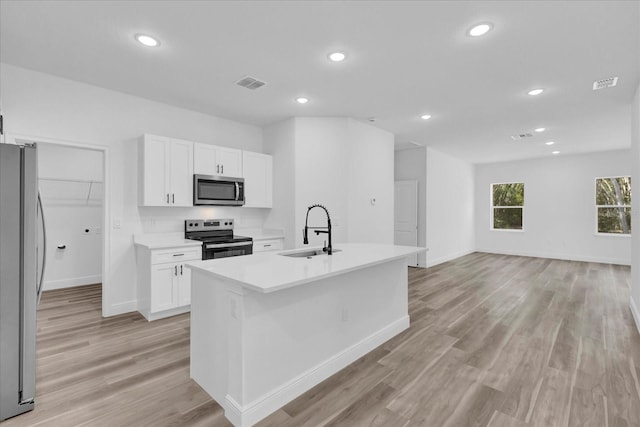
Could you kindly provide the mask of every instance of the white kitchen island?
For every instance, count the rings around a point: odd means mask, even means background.
[[[192,262],[191,345],[191,377],[224,408],[226,417],[236,426],[251,426],[304,392],[409,327],[407,276],[407,256],[424,251],[424,248],[370,244],[339,244],[336,249],[342,250],[330,256],[324,254],[307,258],[288,257],[280,254],[306,250],[264,253],[213,260]]]

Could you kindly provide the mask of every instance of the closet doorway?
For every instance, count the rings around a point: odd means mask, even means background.
[[[38,145],[38,183],[43,206],[47,236],[46,248],[47,264],[44,272],[43,291],[102,283],[102,268],[104,190],[103,152],[99,151],[53,144],[42,143]]]
[[[87,144],[49,138],[14,134],[8,134],[6,138],[8,143],[36,143],[38,147],[38,176],[45,217],[47,235],[46,254],[46,265],[44,273],[43,291],[78,286],[92,285],[100,287],[102,317],[109,316],[109,300],[110,293],[108,276],[110,253],[110,230],[108,226],[110,219],[109,166],[109,147],[101,145]]]

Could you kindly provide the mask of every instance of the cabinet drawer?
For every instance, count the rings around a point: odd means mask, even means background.
[[[152,252],[151,259],[151,264],[158,264],[162,263],[175,262],[177,263],[185,261],[202,259],[202,251],[201,247],[187,247],[185,248],[176,248],[164,250],[156,250]]]
[[[253,253],[259,252],[275,250],[283,250],[283,239],[272,239],[270,240],[266,240],[254,241],[253,246]]]

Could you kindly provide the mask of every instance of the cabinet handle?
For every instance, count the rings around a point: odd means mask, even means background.
[[[215,172],[219,174],[220,172],[220,166],[218,163],[217,168],[217,172]]]
[[[174,266],[174,275],[177,276],[177,266],[178,265]]]
[[[224,174],[224,165],[221,165],[221,174]]]
[[[176,194],[172,193],[172,203],[175,204],[175,195]]]
[[[262,246],[266,247],[270,247],[273,245],[269,244],[266,244]]]
[[[166,199],[166,203],[169,204],[169,195],[167,192]]]
[[[174,257],[184,256],[185,254],[183,253],[179,253],[181,254],[173,254]]]
[[[182,277],[183,273],[183,265],[180,265],[180,274]]]

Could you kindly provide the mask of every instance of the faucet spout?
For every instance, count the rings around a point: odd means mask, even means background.
[[[331,224],[330,215],[326,207],[322,205],[318,204],[313,205],[308,207],[305,222],[305,226],[303,232],[303,244],[308,244],[308,230],[311,229],[318,235],[322,233],[324,234],[328,234],[328,246],[324,247],[323,251],[327,252],[328,255],[332,255],[332,228]],[[317,207],[321,208],[325,211],[327,218],[327,227],[308,227],[308,219],[309,213],[312,209]]]

